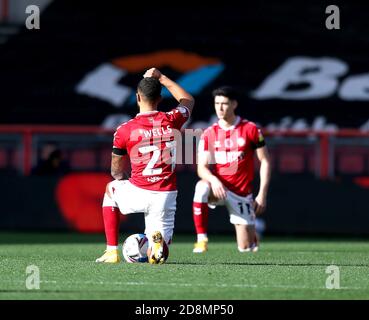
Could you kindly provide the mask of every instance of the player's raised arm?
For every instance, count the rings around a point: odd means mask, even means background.
[[[184,106],[188,108],[189,112],[191,113],[194,106],[194,99],[191,94],[190,94],[179,85],[175,82],[163,74],[157,69],[155,68],[151,68],[145,72],[144,77],[154,77],[158,79],[162,85],[166,87],[168,90],[179,103]]]

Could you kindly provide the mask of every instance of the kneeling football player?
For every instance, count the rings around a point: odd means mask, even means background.
[[[118,250],[118,237],[120,214],[128,214],[138,212],[145,213],[145,234],[149,240],[148,257],[150,264],[164,263],[169,254],[168,247],[172,239],[174,226],[177,194],[175,169],[176,141],[181,128],[188,119],[194,104],[194,98],[176,83],[164,75],[158,69],[152,68],[147,71],[138,85],[136,97],[140,112],[131,120],[120,125],[114,135],[111,168],[111,173],[115,180],[107,185],[103,203],[103,216],[107,247],[105,253],[95,262],[116,263],[121,259]],[[168,112],[161,112],[157,110],[161,97],[162,84],[173,96],[179,103],[177,107]],[[124,158],[128,155],[132,170],[129,180],[124,180]]]
[[[208,207],[213,208],[218,205],[226,205],[230,218],[230,223],[235,226],[238,250],[242,252],[256,252],[258,248],[258,241],[255,229],[255,217],[265,211],[267,202],[267,195],[271,171],[268,151],[261,131],[254,123],[235,114],[238,103],[236,93],[231,87],[221,87],[213,92],[216,113],[219,121],[206,129],[201,137],[198,150],[198,164],[197,171],[201,180],[196,184],[193,202],[193,217],[197,235],[197,241],[193,250],[194,253],[202,253],[208,251],[208,238],[207,234],[208,222]],[[252,183],[254,176],[254,152],[260,162],[260,189],[254,201],[253,197]]]

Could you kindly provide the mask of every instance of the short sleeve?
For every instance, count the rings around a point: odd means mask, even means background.
[[[266,145],[264,137],[260,128],[259,128],[254,124],[253,123],[251,130],[251,140],[253,149],[257,149],[265,146]]]
[[[126,124],[123,124],[119,126],[114,134],[113,143],[113,153],[117,155],[125,155],[127,152],[127,147],[126,143],[127,139],[127,131]]]
[[[170,120],[174,122],[174,127],[177,129],[181,129],[181,128],[185,122],[189,119],[190,113],[188,108],[187,107],[180,104],[177,107],[166,113]]]
[[[198,147],[198,151],[199,153],[207,151],[209,151],[209,138],[207,132],[208,131],[204,131],[201,136],[200,139]]]

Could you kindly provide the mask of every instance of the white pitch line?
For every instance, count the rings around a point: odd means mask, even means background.
[[[312,290],[316,289],[320,290],[323,289],[327,289],[323,286],[319,287],[314,287],[299,285],[267,285],[245,284],[240,284],[210,283],[198,283],[196,284],[182,283],[142,282],[127,282],[115,281],[111,282],[103,281],[67,281],[45,280],[41,280],[40,283],[51,284],[69,285],[73,284],[80,285],[103,285],[130,286],[151,286],[174,287],[206,287],[229,288],[253,288],[274,289],[272,288],[281,289],[308,289]],[[363,287],[340,287],[340,289],[347,290],[367,290]],[[1,280],[0,282],[24,283],[24,281],[19,280],[17,281],[5,280]]]

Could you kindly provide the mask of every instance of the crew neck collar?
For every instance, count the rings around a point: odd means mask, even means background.
[[[221,129],[225,130],[225,131],[234,129],[239,123],[241,119],[240,116],[236,116],[236,120],[235,120],[234,124],[229,127],[224,127],[220,122],[219,120],[218,123],[218,124]]]

